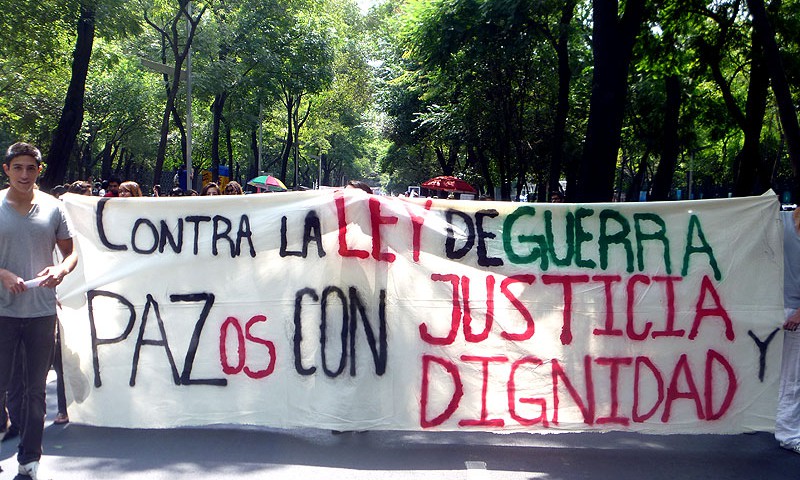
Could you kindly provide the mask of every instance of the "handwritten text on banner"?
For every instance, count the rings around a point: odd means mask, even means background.
[[[140,428],[225,423],[340,429],[415,429],[529,431],[621,430],[660,433],[736,432],[773,429],[782,335],[782,242],[774,196],[689,202],[579,205],[401,199],[367,195],[355,190],[171,199],[100,199],[68,195],[65,200],[78,235],[81,263],[61,289],[71,419],[89,424]]]

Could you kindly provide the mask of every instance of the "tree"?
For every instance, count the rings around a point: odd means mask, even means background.
[[[466,160],[459,163],[464,170],[473,166],[481,172],[487,188],[499,183],[502,199],[511,199],[514,185],[518,196],[532,170],[541,170],[534,160],[550,154],[550,149],[540,151],[537,145],[550,134],[553,118],[551,106],[557,102],[558,67],[551,57],[542,54],[550,29],[549,25],[555,21],[554,31],[560,30],[572,11],[567,7],[566,13],[552,4],[522,0],[503,2],[457,0],[431,2],[417,1],[409,2],[400,39],[403,45],[407,73],[398,79],[416,90],[423,110],[417,112],[419,133],[429,139],[444,171],[453,163],[453,151]],[[569,91],[568,79],[565,92]]]
[[[292,31],[280,51],[281,64],[279,65],[278,82],[281,94],[281,101],[284,108],[285,132],[284,146],[280,156],[280,179],[286,181],[288,162],[290,155],[294,154],[295,175],[292,183],[294,188],[298,189],[298,153],[300,130],[309,117],[313,103],[309,96],[321,91],[329,85],[333,78],[332,62],[333,54],[329,44],[329,40],[325,34],[312,27],[314,20],[307,18],[305,23],[293,26]]]
[[[763,0],[747,0],[748,8],[752,16],[755,30],[763,46],[765,59],[770,76],[772,89],[775,95],[787,145],[790,160],[795,180],[793,189],[796,199],[800,194],[800,129],[783,63],[765,5]]]
[[[561,191],[560,181],[565,155],[565,141],[569,108],[569,98],[572,73],[569,56],[569,42],[571,25],[577,3],[575,0],[569,0],[564,2],[556,36],[550,36],[558,63],[558,94],[554,121],[552,141],[552,153],[547,184],[549,193]]]
[[[616,0],[594,0],[593,5],[593,44],[594,64],[589,116],[583,155],[578,169],[577,188],[568,190],[568,197],[579,202],[611,201],[626,99],[628,71],[634,43],[641,30],[645,14],[645,0],[632,0],[624,3],[624,10],[620,18],[619,11],[621,4]]]
[[[42,185],[48,188],[64,182],[70,158],[73,152],[77,135],[83,123],[86,82],[95,34],[96,24],[99,16],[101,22],[106,22],[105,30],[109,36],[137,30],[136,26],[128,24],[126,16],[128,12],[126,8],[110,8],[99,0],[79,0],[77,4],[78,15],[76,25],[77,33],[73,58],[71,76],[59,122],[54,132],[50,148],[45,160],[48,167],[41,180]]]
[[[76,137],[82,125],[84,112],[84,95],[95,32],[95,6],[93,1],[80,2],[80,12],[77,22],[77,36],[73,58],[71,79],[67,92],[60,120],[53,137],[45,162],[48,167],[42,176],[41,183],[45,188],[50,188],[64,181],[75,142]]]
[[[154,158],[155,144],[149,140],[155,137],[158,114],[158,103],[159,83],[154,75],[142,75],[138,58],[125,55],[118,43],[104,43],[96,47],[87,81],[90,86],[86,94],[86,116],[82,133],[79,138],[81,157],[74,165],[72,178],[88,178],[99,163],[101,177],[106,178],[127,168],[126,178],[135,173],[140,182],[146,177],[138,175],[148,169],[148,179],[151,165],[144,165],[144,159]],[[129,164],[120,161],[124,153]],[[117,159],[116,170],[113,164]]]
[[[178,8],[166,11],[161,17],[163,23],[159,24],[152,18],[149,9],[145,7],[144,14],[145,21],[166,40],[173,57],[174,63],[173,72],[170,78],[170,82],[166,103],[162,117],[159,142],[155,160],[153,184],[160,183],[166,153],[169,130],[169,121],[180,86],[180,75],[184,63],[190,51],[195,34],[201,19],[209,5],[204,4],[199,5],[199,12],[195,14],[190,13],[189,8],[191,0],[178,0]],[[185,34],[185,38],[182,39],[180,26],[182,19],[188,23]]]
[[[7,144],[23,139],[41,146],[43,151],[52,138],[53,124],[63,107],[64,92],[66,88],[74,42],[74,26],[70,20],[69,4],[65,2],[20,0],[4,4],[3,14],[0,18],[0,139]],[[25,25],[25,35],[20,34],[19,25]]]

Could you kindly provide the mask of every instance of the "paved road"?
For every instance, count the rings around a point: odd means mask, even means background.
[[[681,435],[659,436],[622,433],[552,434],[548,435],[471,433],[407,432],[388,431],[332,435],[327,431],[310,429],[294,430],[230,427],[159,430],[116,429],[76,425],[57,426],[47,423],[41,470],[44,478],[59,480],[112,479],[116,480],[205,479],[335,480],[342,479],[371,480],[395,479],[468,480],[502,479],[517,480],[548,479],[681,480],[704,479],[744,480],[761,479],[800,479],[800,456],[778,447],[771,434],[733,435]],[[15,441],[6,441],[0,454],[0,480],[28,478],[16,476]],[[55,415],[53,394],[48,396],[49,420]]]

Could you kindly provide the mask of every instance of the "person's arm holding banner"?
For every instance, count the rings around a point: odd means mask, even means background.
[[[57,239],[56,244],[64,259],[59,264],[48,267],[41,271],[36,278],[41,278],[41,282],[39,282],[39,286],[44,287],[54,288],[59,285],[65,276],[74,270],[77,264],[78,258],[77,252],[74,248],[73,238]]]
[[[797,309],[789,316],[783,326],[783,330],[796,331],[798,327],[800,325],[800,309]]]

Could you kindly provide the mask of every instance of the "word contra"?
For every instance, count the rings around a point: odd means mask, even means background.
[[[113,243],[107,236],[104,220],[105,207],[110,198],[100,199],[97,205],[95,221],[100,242],[108,249],[114,251],[126,251],[130,248],[135,253],[148,255],[156,252],[163,253],[168,249],[179,255],[183,251],[184,241],[185,223],[192,224],[193,254],[198,256],[201,235],[210,240],[211,252],[215,257],[220,253],[219,242],[228,247],[231,259],[241,255],[243,243],[247,243],[249,255],[255,258],[256,252],[253,242],[253,234],[248,215],[241,215],[235,237],[231,237],[234,223],[230,218],[219,215],[212,216],[194,215],[177,219],[174,226],[168,225],[166,220],[160,219],[157,228],[154,221],[146,218],[137,218],[130,227],[129,243]]]

